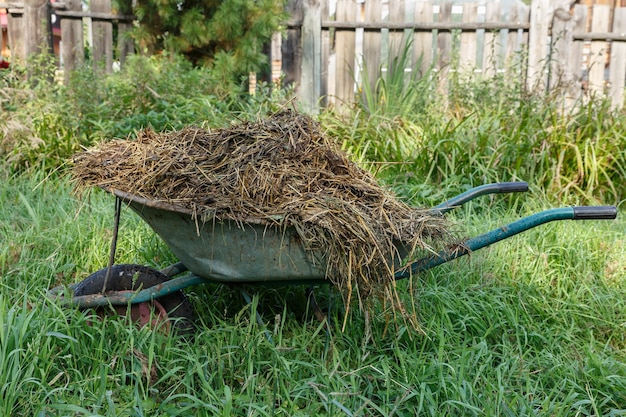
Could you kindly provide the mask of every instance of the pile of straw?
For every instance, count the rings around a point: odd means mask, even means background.
[[[74,156],[73,177],[79,190],[92,186],[113,188],[146,198],[178,205],[191,210],[203,221],[222,219],[296,228],[307,250],[317,254],[322,253],[328,262],[327,277],[342,290],[348,306],[355,293],[360,301],[373,294],[389,294],[395,267],[393,259],[398,259],[397,243],[412,252],[428,250],[429,246],[444,239],[447,233],[444,221],[426,210],[411,208],[396,199],[391,193],[379,186],[371,174],[350,161],[334,140],[323,134],[319,125],[307,116],[284,110],[257,122],[243,122],[225,129],[211,130],[188,128],[169,133],[141,132],[135,140],[115,140]]]

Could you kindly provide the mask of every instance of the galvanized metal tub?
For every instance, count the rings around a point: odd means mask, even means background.
[[[203,222],[194,218],[193,213],[184,207],[144,198],[115,189],[106,189],[132,208],[163,240],[179,260],[194,274],[209,280],[228,283],[296,282],[324,280],[326,276],[326,263],[321,255],[316,257],[310,251],[306,251],[294,227],[270,226],[252,222],[238,223],[233,221],[216,219]]]

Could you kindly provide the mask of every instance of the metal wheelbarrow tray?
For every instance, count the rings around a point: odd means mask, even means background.
[[[142,198],[119,190],[108,189],[118,200],[133,209],[163,240],[180,262],[153,273],[165,277],[156,284],[127,291],[95,291],[92,282],[96,275],[101,278],[97,282],[103,290],[101,279],[112,265],[94,274],[81,283],[71,286],[72,291],[82,287],[79,293],[62,301],[84,308],[144,303],[170,295],[192,285],[210,282],[230,284],[277,284],[282,285],[297,284],[330,283],[325,277],[327,267],[322,260],[318,261],[305,250],[295,230],[258,224],[218,220],[203,223],[194,219],[191,211],[179,206]],[[616,218],[618,209],[614,206],[581,206],[556,208],[534,214],[465,241],[461,246],[419,259],[399,269],[394,278],[402,279],[452,260],[548,222],[563,220],[607,220]],[[461,194],[431,209],[432,213],[443,214],[473,199],[486,194],[521,192],[529,190],[526,182],[508,182],[479,186]],[[127,278],[148,268],[133,265],[127,272]],[[54,294],[60,292],[58,288],[50,291]]]

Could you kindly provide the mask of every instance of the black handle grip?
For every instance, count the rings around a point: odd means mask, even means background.
[[[579,207],[573,207],[574,213],[573,220],[609,220],[617,218],[617,208],[614,206],[581,206]]]
[[[504,182],[496,184],[498,188],[498,193],[509,193],[524,192],[528,191],[529,187],[528,182]]]

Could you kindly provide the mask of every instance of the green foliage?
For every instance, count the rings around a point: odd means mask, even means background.
[[[437,189],[449,187],[459,191],[484,183],[517,180],[525,180],[547,193],[550,199],[563,203],[616,204],[626,199],[626,131],[624,111],[610,110],[608,101],[591,101],[566,113],[549,97],[534,96],[526,93],[520,82],[510,82],[502,76],[487,80],[456,78],[444,95],[434,87],[439,84],[437,79],[405,79],[392,69],[379,80],[373,92],[364,84],[362,97],[351,112],[337,113],[331,110],[321,116],[330,133],[343,139],[344,146],[357,159],[394,185],[402,194],[438,197]],[[397,103],[386,97],[400,97]],[[406,60],[406,52],[398,61]]]
[[[218,1],[214,0],[172,1],[139,0],[134,8],[140,25],[133,35],[141,46],[151,52],[162,51],[183,55],[195,64],[212,65],[226,78],[233,80],[251,72],[259,72],[267,62],[263,48],[285,18],[283,0],[232,0]]]
[[[280,288],[252,287],[253,302],[247,306],[236,290],[214,284],[189,288],[187,293],[199,316],[198,330],[188,339],[169,337],[146,328],[140,329],[121,316],[102,319],[47,298],[48,288],[74,283],[106,265],[113,223],[113,197],[101,192],[92,193],[89,199],[76,200],[66,180],[36,172],[8,175],[0,170],[0,273],[3,289],[0,295],[0,384],[3,388],[0,405],[2,415],[176,416],[181,415],[415,415],[444,416],[471,415],[561,416],[622,415],[626,410],[626,384],[624,312],[626,308],[624,218],[608,222],[563,222],[539,227],[479,252],[428,271],[410,282],[397,283],[402,300],[419,315],[425,334],[415,333],[379,305],[371,315],[371,333],[365,333],[365,317],[354,312],[344,333],[340,330],[343,322],[340,295],[323,286],[315,289],[319,304],[329,307],[329,331],[311,316],[302,286]],[[131,210],[122,210],[117,261],[164,267],[176,260],[160,240]],[[472,203],[450,214],[471,236],[545,207],[535,200],[511,209],[476,210],[482,202]],[[253,319],[258,311],[267,325],[261,326]]]
[[[71,152],[100,140],[126,136],[147,125],[169,130],[189,124],[223,125],[234,118],[257,118],[284,105],[291,93],[262,86],[254,98],[220,89],[219,77],[168,54],[150,58],[135,57],[123,72],[100,78],[88,70],[77,72],[68,88],[44,79],[29,85],[13,70],[2,74],[0,94],[3,161],[0,165],[0,387],[0,415],[174,416],[179,415],[347,415],[518,416],[623,415],[626,411],[626,385],[624,312],[626,308],[624,217],[622,208],[617,221],[563,222],[538,227],[466,258],[451,262],[397,284],[401,301],[419,317],[424,335],[408,328],[383,305],[374,304],[371,318],[353,310],[345,332],[340,297],[332,288],[316,287],[319,304],[328,307],[329,328],[312,318],[302,286],[280,288],[252,287],[253,303],[245,304],[236,290],[214,283],[185,290],[198,314],[199,326],[192,338],[180,339],[136,327],[123,317],[101,319],[48,298],[48,288],[70,285],[107,265],[112,234],[114,198],[98,190],[78,201],[64,175],[49,175]],[[564,115],[549,100],[530,96],[501,79],[489,82],[460,81],[446,98],[435,94],[431,81],[415,80],[415,91],[430,92],[389,105],[387,89],[400,80],[392,77],[380,86],[370,105],[357,104],[347,116],[326,109],[320,117],[325,129],[343,140],[344,146],[414,204],[432,206],[473,184],[512,179],[528,180],[533,187],[531,198],[496,196],[469,203],[448,215],[463,235],[473,236],[553,205],[556,200],[567,202],[600,200],[609,204],[624,198],[624,119],[624,112],[612,112],[602,103],[591,103]],[[177,259],[146,223],[124,208],[115,261],[163,268]],[[266,326],[253,319],[259,312]]]
[[[369,81],[369,73],[366,63],[363,64],[359,106],[370,115],[381,117],[410,117],[415,110],[423,108],[427,105],[429,97],[435,93],[436,82],[434,82],[434,74],[431,70],[423,75],[417,71],[405,72],[405,68],[421,68],[421,57],[417,59],[415,65],[411,65],[412,40],[404,40],[400,46],[398,54],[390,54],[385,72],[382,68],[378,68],[378,79]]]
[[[132,136],[140,129],[151,128],[160,131],[176,129],[191,125],[214,127],[230,122],[234,114],[245,117],[274,108],[288,101],[292,93],[287,90],[271,90],[262,84],[257,95],[251,97],[235,84],[229,83],[209,69],[193,66],[180,56],[164,54],[150,57],[137,55],[129,57],[122,71],[105,76],[94,72],[89,68],[82,68],[73,73],[69,85],[65,86],[48,77],[33,78],[25,82],[24,70],[15,66],[9,71],[2,71],[0,81],[0,104],[3,116],[0,120],[0,154],[13,171],[35,167],[49,171],[57,169],[75,152],[101,141]]]

